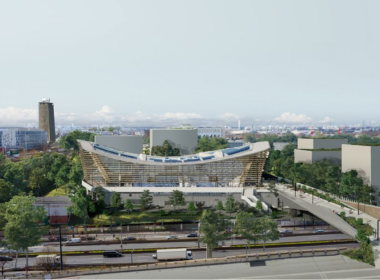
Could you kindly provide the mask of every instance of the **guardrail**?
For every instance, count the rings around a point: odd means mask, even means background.
[[[333,248],[309,250],[299,250],[283,251],[263,253],[252,254],[232,256],[220,258],[202,259],[172,262],[163,262],[147,264],[124,266],[99,269],[94,269],[86,271],[71,271],[55,272],[50,274],[52,280],[65,277],[71,277],[85,275],[103,274],[108,273],[130,272],[147,270],[166,269],[200,266],[220,264],[226,264],[246,262],[265,261],[283,259],[305,257],[328,256],[340,254],[340,252],[349,249],[345,247],[340,248]],[[27,276],[16,276],[18,275],[10,276],[14,279],[44,279],[44,277],[47,273],[31,273]]]

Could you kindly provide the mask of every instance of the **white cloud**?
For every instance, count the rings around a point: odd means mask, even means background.
[[[34,109],[27,109],[11,107],[6,107],[8,108],[0,108],[0,124],[2,125],[9,126],[28,123],[31,122],[38,122],[38,111]]]
[[[287,113],[283,113],[281,116],[274,119],[275,121],[283,123],[307,123],[313,120],[309,117],[304,114],[300,114],[298,115],[294,113],[286,112]]]
[[[194,119],[198,119],[202,118],[202,116],[198,114],[194,113],[174,113],[168,112],[161,115],[159,115],[159,119],[164,120],[176,119],[179,120]]]
[[[96,113],[101,114],[109,114],[113,112],[108,105],[104,105],[100,111],[96,111]]]
[[[240,118],[240,116],[236,114],[230,113],[225,113],[219,117],[224,120],[239,120]]]
[[[335,121],[333,119],[329,117],[325,117],[324,119],[319,121],[319,123],[323,123],[324,124],[329,123]]]

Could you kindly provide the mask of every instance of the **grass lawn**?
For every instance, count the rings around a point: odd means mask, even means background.
[[[144,222],[158,222],[163,220],[169,222],[178,222],[192,220],[196,220],[200,219],[202,212],[194,211],[188,211],[186,212],[172,212],[161,215],[157,212],[134,212],[130,213],[122,212],[117,212],[113,214],[113,215],[109,217],[102,214],[97,217],[93,217],[93,223],[101,225],[109,225],[111,218],[113,222],[119,221],[117,223],[123,222],[121,223]]]
[[[182,211],[174,212],[175,211],[166,212],[162,215],[157,211],[136,212],[128,213],[124,211],[115,212],[112,216],[108,216],[101,214],[98,216],[92,217],[85,223],[95,225],[109,225],[111,222],[111,218],[113,224],[120,223],[126,224],[146,222],[183,222],[193,220],[199,220],[202,214],[202,210],[198,211],[189,211]],[[71,216],[69,225],[82,225],[84,220],[74,216]],[[229,218],[229,215],[225,215],[221,214],[221,216],[225,218]]]
[[[53,190],[46,195],[44,196],[47,197],[62,196],[66,196],[65,190],[64,187],[60,187],[58,188]]]

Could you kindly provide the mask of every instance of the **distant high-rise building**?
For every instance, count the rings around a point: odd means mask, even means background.
[[[54,111],[54,107],[53,103],[50,102],[50,99],[45,98],[40,102],[39,103],[39,129],[46,131],[48,135],[48,142],[51,143],[55,142],[55,126]]]

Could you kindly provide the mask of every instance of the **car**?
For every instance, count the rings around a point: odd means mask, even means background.
[[[129,237],[124,238],[124,241],[135,240],[136,240],[136,237],[129,236]]]
[[[152,256],[153,259],[157,259],[157,254],[155,252]]]
[[[318,229],[318,230],[313,231],[313,233],[321,233],[326,232],[322,229]]]
[[[8,256],[0,256],[0,261],[4,261],[3,262],[7,261],[11,261],[14,259],[12,257]]]
[[[187,237],[198,237],[197,233],[190,233],[192,234],[188,234]]]
[[[104,251],[103,256],[107,258],[110,257],[120,257],[124,256],[119,252],[115,251]]]
[[[169,235],[166,239],[171,240],[176,239],[178,238],[174,235]]]
[[[294,232],[292,230],[287,229],[279,231],[280,234],[291,234]]]

